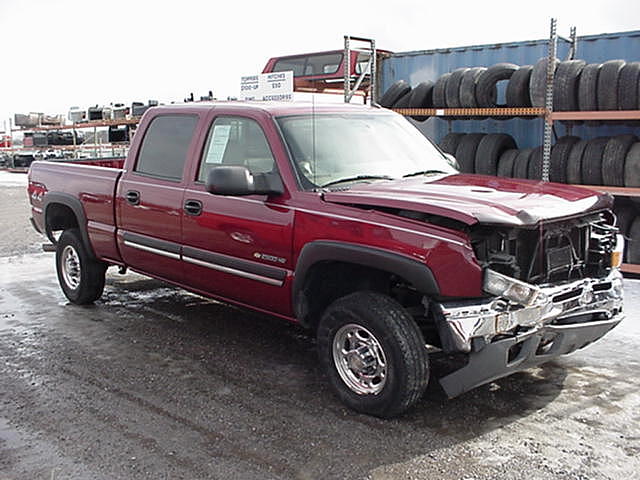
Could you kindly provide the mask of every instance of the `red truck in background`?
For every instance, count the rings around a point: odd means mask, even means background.
[[[444,154],[401,116],[382,108],[348,105],[273,104],[221,102],[156,107],[146,111],[126,159],[118,168],[37,161],[31,165],[28,189],[34,226],[56,245],[56,267],[61,288],[72,304],[88,304],[101,297],[109,265],[125,267],[207,296],[298,322],[317,334],[318,356],[337,395],[351,409],[389,418],[406,410],[423,395],[430,377],[429,356],[442,354],[464,356],[466,365],[438,380],[449,397],[583,347],[603,336],[622,320],[621,242],[611,210],[611,198],[580,187],[458,173]]]

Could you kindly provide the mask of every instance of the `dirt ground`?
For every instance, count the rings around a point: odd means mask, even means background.
[[[640,281],[626,281],[626,320],[600,342],[576,354],[489,384],[449,401],[434,381],[422,402],[401,418],[384,421],[347,410],[332,394],[318,366],[313,338],[297,326],[201,298],[136,274],[121,275],[110,270],[104,297],[92,307],[81,308],[67,303],[57,284],[52,254],[40,253],[41,237],[31,230],[26,193],[18,180],[4,183],[0,185],[0,480],[69,479],[441,479],[446,480],[517,479],[628,480],[640,478]],[[440,368],[435,364],[431,374],[436,377]]]

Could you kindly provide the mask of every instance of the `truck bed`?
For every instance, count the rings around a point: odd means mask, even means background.
[[[32,164],[29,173],[29,193],[32,199],[32,215],[37,228],[44,232],[44,211],[46,207],[43,202],[36,199],[46,192],[56,192],[56,195],[78,199],[85,214],[85,220],[88,234],[94,251],[97,256],[103,258],[120,259],[115,242],[115,205],[114,200],[117,181],[124,170],[110,166],[119,164],[113,159],[108,159],[107,166],[74,162],[60,162],[38,161]]]

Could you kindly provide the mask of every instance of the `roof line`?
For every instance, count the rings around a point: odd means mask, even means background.
[[[437,54],[445,54],[469,50],[499,49],[500,48],[512,48],[527,45],[546,45],[549,39],[540,39],[538,40],[528,40],[515,42],[497,43],[486,44],[434,49],[426,50],[419,50],[403,52],[396,52],[391,55],[392,58],[398,57]],[[588,41],[611,38],[616,38],[621,36],[630,37],[640,36],[640,30],[627,31],[588,35],[577,37],[578,41]]]

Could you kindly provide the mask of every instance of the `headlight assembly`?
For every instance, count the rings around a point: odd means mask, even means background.
[[[535,303],[538,298],[540,291],[537,287],[499,273],[490,269],[486,269],[484,283],[484,291],[496,296],[505,298],[513,302],[524,305],[531,305]]]

